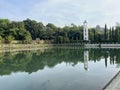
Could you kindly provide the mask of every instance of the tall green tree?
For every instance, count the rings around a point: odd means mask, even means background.
[[[104,34],[104,41],[107,41],[108,38],[107,33],[107,25],[105,23]]]
[[[33,40],[35,40],[37,38],[41,38],[42,36],[42,31],[46,30],[45,29],[44,25],[40,22],[39,23],[34,20],[33,20],[28,19],[23,21],[25,25],[25,29],[30,32],[31,35]]]

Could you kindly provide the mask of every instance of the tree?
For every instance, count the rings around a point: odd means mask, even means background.
[[[0,42],[1,44],[3,39],[1,35],[0,37]]]
[[[112,28],[112,42],[115,42],[115,31],[113,27]]]
[[[112,29],[110,27],[109,34],[109,42],[112,42],[113,38],[112,37]]]
[[[52,24],[50,23],[49,22],[46,26],[46,35],[48,36],[48,40],[51,40],[55,38],[54,35],[55,35],[55,31],[56,33],[58,28]],[[60,31],[60,28],[59,29]]]
[[[90,30],[89,28],[89,38],[91,42],[95,42],[96,40],[96,35],[95,28],[91,28]]]
[[[14,39],[14,37],[10,35],[9,35],[5,37],[5,43],[11,43]]]
[[[7,19],[0,19],[0,36],[4,37],[3,38],[7,35],[5,35],[6,31],[10,30],[9,29],[9,27],[10,21]]]
[[[105,23],[104,35],[104,41],[107,41],[108,38],[107,33],[107,25]]]
[[[120,44],[120,26],[116,26],[115,33],[115,38],[116,42],[119,42]]]
[[[36,40],[36,38],[41,38],[42,37],[41,33],[44,29],[45,31],[45,28],[43,24],[39,22],[38,24],[35,20],[26,19],[28,20],[25,20],[23,21],[25,25],[25,29],[30,32],[31,35],[33,40]]]
[[[24,40],[23,38],[24,43],[31,43],[32,38],[29,32],[27,31],[25,32],[24,33]]]

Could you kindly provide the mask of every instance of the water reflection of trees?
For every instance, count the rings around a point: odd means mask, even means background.
[[[11,72],[23,71],[21,72],[26,72],[30,73],[35,72],[38,70],[41,70],[45,68],[45,66],[49,66],[47,67],[52,68],[56,65],[63,62],[71,64],[73,66],[74,66],[79,62],[84,63],[84,49],[53,49],[49,50],[49,49],[44,52],[41,53],[41,51],[36,51],[32,52],[28,51],[24,52],[5,53],[0,53],[0,75],[5,75],[13,73]],[[89,61],[99,62],[102,58],[105,59],[105,66],[107,67],[108,58],[110,58],[109,62],[111,63],[109,64],[120,64],[120,56],[119,54],[120,50],[118,49],[89,49]]]

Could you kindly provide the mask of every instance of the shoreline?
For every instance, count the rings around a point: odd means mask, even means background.
[[[38,50],[45,49],[52,48],[52,45],[50,44],[1,44],[0,47],[0,52],[7,52],[20,51],[25,51]]]
[[[120,44],[83,44],[75,43],[71,43],[69,44],[0,44],[0,52],[4,52],[17,51],[33,50],[38,50],[42,49],[55,48],[53,47],[57,48],[55,47],[60,48],[71,48],[75,49],[73,48],[78,49],[120,49]]]

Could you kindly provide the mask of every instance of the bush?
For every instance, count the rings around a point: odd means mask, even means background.
[[[11,43],[14,39],[14,37],[10,35],[9,35],[5,37],[5,43]]]

